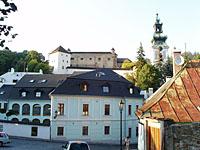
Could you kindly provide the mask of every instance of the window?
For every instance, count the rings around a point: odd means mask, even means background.
[[[19,80],[15,79],[14,78],[13,83],[17,83],[17,81]]]
[[[4,109],[7,110],[8,103],[4,103]]]
[[[12,118],[11,121],[14,123],[18,123],[20,121],[16,118]]]
[[[112,59],[108,58],[107,61],[108,59],[108,61]]]
[[[20,112],[20,105],[18,104],[13,104],[12,106],[12,110],[18,113]]]
[[[71,59],[72,60],[74,60],[73,56]]]
[[[92,58],[89,58],[89,60],[92,60]]]
[[[62,69],[64,69],[64,66],[62,66]]]
[[[110,105],[109,104],[105,104],[105,113],[103,114],[107,115],[110,115]]]
[[[64,134],[64,127],[57,127],[57,136],[63,136]]]
[[[38,131],[38,127],[32,127],[31,132],[31,136],[37,136]]]
[[[29,80],[29,83],[32,83],[36,80]]]
[[[85,83],[81,83],[80,88],[81,90],[85,92],[88,91],[88,84],[84,82]]]
[[[136,137],[138,137],[138,127],[136,127]]]
[[[38,104],[34,104],[33,107],[33,111],[32,112],[33,116],[39,116],[41,113],[41,106]]]
[[[131,105],[128,105],[128,115],[131,115]]]
[[[29,119],[25,118],[23,118],[22,121],[24,124],[28,124],[29,123]]]
[[[102,58],[98,58],[98,61],[102,60],[100,59]]]
[[[65,61],[63,60],[62,60],[63,62]]]
[[[64,115],[64,104],[62,103],[58,103],[58,115]]]
[[[133,94],[133,88],[129,88],[130,95],[131,94]]]
[[[22,92],[21,95],[22,97],[26,97],[26,92]]]
[[[30,105],[28,104],[24,104],[22,107],[22,115],[30,115]]]
[[[50,120],[48,119],[44,119],[43,122],[44,125],[50,126]]]
[[[37,125],[41,124],[40,123],[40,120],[38,119],[33,119],[32,122],[33,123]]]
[[[43,80],[39,80],[38,83],[44,83],[48,80],[44,79]]]
[[[89,114],[89,104],[83,104],[83,114],[84,116],[88,116]]]
[[[136,105],[136,111],[139,107],[139,105]]]
[[[1,102],[0,104],[0,110],[1,108]]]
[[[80,58],[80,60],[83,60],[83,58]]]
[[[104,133],[105,135],[109,135],[110,133],[110,126],[105,126],[104,129]]]
[[[50,116],[51,109],[50,111],[51,108],[49,107],[51,107],[50,104],[47,104],[43,106],[43,116]]]
[[[128,135],[130,139],[132,135],[132,129],[130,128],[128,128]]]
[[[109,93],[109,87],[107,86],[103,86],[103,92],[105,93]]]
[[[41,97],[41,92],[36,92],[36,97]]]
[[[82,135],[88,135],[88,126],[83,126],[82,131]]]
[[[3,95],[5,92],[6,91],[0,91],[0,95]]]

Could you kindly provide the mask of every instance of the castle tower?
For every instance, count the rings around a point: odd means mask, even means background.
[[[65,74],[67,71],[67,69],[70,65],[71,56],[71,52],[70,49],[65,50],[62,46],[59,46],[58,48],[54,50],[49,53],[49,65],[53,67],[53,73],[56,74]]]
[[[169,46],[166,44],[167,36],[163,34],[163,32],[162,27],[163,23],[160,23],[160,20],[157,13],[156,16],[156,21],[154,25],[154,29],[155,29],[152,41],[153,46],[152,44],[152,46],[154,53],[153,63],[156,64],[166,61],[167,59]]]

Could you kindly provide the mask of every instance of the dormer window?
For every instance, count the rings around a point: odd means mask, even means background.
[[[85,83],[82,83],[80,87],[82,91],[88,91],[88,84],[84,82]]]
[[[6,91],[0,91],[0,95],[3,95],[5,92]]]
[[[129,89],[129,93],[132,94],[133,94],[133,88],[131,86]]]
[[[43,80],[39,80],[38,83],[44,83],[48,80],[44,79]]]
[[[25,91],[21,93],[22,98],[23,97],[26,97],[26,92]]]
[[[36,97],[41,97],[41,92],[36,92]]]
[[[103,86],[103,93],[109,93],[109,86]]]
[[[29,83],[32,83],[36,80],[30,80]]]

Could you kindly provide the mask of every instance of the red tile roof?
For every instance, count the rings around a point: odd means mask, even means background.
[[[147,101],[136,113],[136,115],[140,118],[146,117],[164,120],[170,119],[176,122],[200,122],[200,60],[193,60],[184,66],[171,80],[167,82],[152,95]]]

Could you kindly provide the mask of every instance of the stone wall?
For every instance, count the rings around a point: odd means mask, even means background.
[[[173,124],[165,126],[164,134],[165,142],[164,144],[165,150],[200,150],[200,122],[198,123],[183,123]]]

